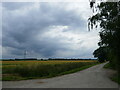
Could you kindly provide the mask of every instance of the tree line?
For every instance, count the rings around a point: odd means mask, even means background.
[[[118,2],[102,2],[102,0],[101,1],[100,3],[99,1],[99,3],[95,1],[96,2],[90,1],[90,6],[93,11],[94,14],[87,20],[89,20],[88,25],[89,30],[94,29],[94,28],[100,29],[99,35],[100,37],[100,41],[98,42],[99,48],[94,51],[93,53],[94,57],[97,57],[100,62],[105,62],[103,61],[107,60],[109,61],[111,66],[117,70],[120,71],[120,1],[118,0]],[[99,25],[99,28],[98,27]]]

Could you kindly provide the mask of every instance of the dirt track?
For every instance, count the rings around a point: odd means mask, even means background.
[[[104,63],[105,64],[100,64],[84,70],[82,71],[80,71],[76,73],[65,75],[57,77],[46,79],[37,79],[31,80],[15,81],[4,81],[3,84],[3,88],[118,88],[118,84],[110,80],[109,78],[114,72],[114,71],[106,69],[105,69],[102,67],[106,64]]]

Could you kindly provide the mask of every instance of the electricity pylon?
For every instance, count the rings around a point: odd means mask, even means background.
[[[26,59],[27,51],[25,49],[24,54],[24,59]]]

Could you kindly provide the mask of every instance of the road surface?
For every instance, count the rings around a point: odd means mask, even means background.
[[[55,77],[46,79],[35,79],[31,80],[15,81],[3,81],[3,88],[118,88],[118,84],[110,80],[109,77],[115,72],[113,71],[108,69],[104,69],[103,66],[107,63],[102,63],[104,64],[100,64],[89,68],[82,71],[81,71],[71,74]]]

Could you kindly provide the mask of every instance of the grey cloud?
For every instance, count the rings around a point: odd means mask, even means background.
[[[19,13],[14,12],[14,10],[18,10],[19,12],[20,8],[31,6],[32,8],[33,3],[4,3],[3,6],[5,8],[3,12],[3,37],[2,39],[3,43],[3,47],[8,47],[15,48],[11,50],[11,54],[20,56],[19,55],[25,50],[32,51],[36,53],[41,56],[46,57],[52,57],[56,55],[57,51],[61,50],[65,51],[69,51],[72,52],[71,48],[68,48],[68,44],[65,42],[62,43],[59,41],[66,38],[61,37],[57,38],[52,38],[52,39],[46,36],[48,38],[44,38],[40,37],[36,39],[37,34],[38,35],[41,36],[45,34],[43,33],[48,31],[50,26],[67,26],[69,27],[67,30],[65,29],[66,32],[70,32],[76,28],[77,28],[78,31],[79,28],[83,29],[86,25],[86,21],[79,16],[76,12],[68,10],[65,9],[64,5],[60,4],[58,4],[62,6],[60,7],[56,6],[52,5],[54,6],[49,5],[49,3],[40,3],[40,5],[38,9],[34,9],[28,10],[28,12],[23,15],[17,14]],[[79,53],[79,51],[76,51],[76,53]],[[22,14],[22,9],[21,12]],[[68,41],[70,40],[69,38]],[[80,55],[75,55],[78,56]]]
[[[28,6],[33,4],[34,3],[26,2],[21,3],[17,2],[3,2],[2,4],[2,8],[3,7],[9,10],[15,10],[26,7],[26,4]]]

